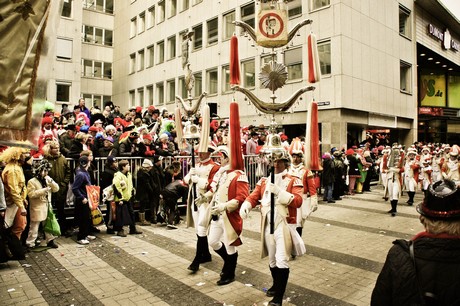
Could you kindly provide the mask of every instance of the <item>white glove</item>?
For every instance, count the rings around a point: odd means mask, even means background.
[[[200,178],[196,175],[192,175],[191,177],[191,181],[196,184],[197,182],[198,184],[199,179]]]
[[[219,215],[219,214],[227,209],[227,203],[219,203],[219,204],[213,207],[211,211],[211,214],[214,215]]]
[[[189,172],[189,175],[192,176],[196,175],[196,168],[192,167]]]
[[[276,195],[278,195],[281,189],[280,188],[280,187],[270,182],[270,183],[267,184],[267,187],[270,192]]]
[[[389,171],[395,173],[399,173],[400,171],[400,169],[395,167],[390,167]]]
[[[248,217],[250,210],[251,212],[252,206],[249,202],[244,201],[240,209],[239,213],[241,217],[241,218],[246,219]]]
[[[206,204],[207,202],[207,198],[201,195],[199,195],[195,200],[195,205],[196,203],[197,207],[201,206],[202,204]]]

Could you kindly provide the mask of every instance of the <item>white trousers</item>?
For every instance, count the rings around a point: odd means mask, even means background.
[[[417,183],[416,184],[415,178],[411,177],[404,177],[405,182],[404,180],[405,186],[407,191],[411,192],[415,192],[416,191],[416,187]]]
[[[34,247],[35,245],[35,240],[37,239],[39,226],[42,221],[30,221],[29,229],[29,233],[27,238],[26,241],[26,245],[30,247]],[[47,243],[52,240],[56,238],[55,236],[49,233],[45,232],[45,238]]]
[[[212,250],[217,250],[221,248],[224,243],[228,254],[230,255],[236,253],[236,247],[234,246],[229,245],[227,239],[226,239],[224,223],[222,215],[218,217],[220,218],[216,221],[212,220],[210,226],[210,228],[208,236],[208,241],[209,245],[214,249]]]
[[[276,267],[281,268],[289,268],[288,262],[288,258],[291,254],[286,254],[285,249],[285,239],[282,225],[279,225],[275,230],[273,235],[270,234],[270,224],[268,217],[266,222],[264,232],[265,230],[265,241],[264,241],[268,251],[269,262],[269,266],[272,268]]]
[[[400,185],[399,178],[395,177],[394,178],[390,178],[387,182],[387,186],[389,198],[391,200],[399,200],[400,196],[401,187]]]
[[[197,235],[201,237],[205,237],[207,234],[207,229],[208,227],[203,225],[206,223],[207,214],[207,210],[206,209],[208,204],[203,204],[198,207],[197,211],[192,210],[192,215],[194,222]]]

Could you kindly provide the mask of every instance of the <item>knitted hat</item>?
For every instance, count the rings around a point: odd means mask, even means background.
[[[142,165],[142,167],[153,167],[153,165],[152,161],[148,159],[144,159]]]
[[[36,163],[34,163],[32,171],[33,171],[33,174],[37,176],[40,175],[43,170],[45,170],[49,171],[52,167],[52,165],[45,159],[43,159]]]
[[[79,165],[82,167],[86,167],[88,165],[89,161],[88,157],[86,156],[81,156],[79,159]]]

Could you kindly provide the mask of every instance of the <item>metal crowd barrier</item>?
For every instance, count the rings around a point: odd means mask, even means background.
[[[254,189],[257,182],[260,178],[268,174],[268,163],[262,158],[257,155],[244,155],[244,163],[250,186],[250,190]],[[165,157],[161,160],[163,169],[165,169],[172,164],[173,161],[180,161],[182,168],[183,178],[188,173],[191,167],[191,156],[176,156],[174,157]],[[116,157],[118,161],[123,160],[127,160],[131,167],[131,171],[133,178],[133,183],[134,187],[137,187],[137,173],[141,166],[144,159],[150,159],[153,163],[153,157]],[[104,171],[106,164],[107,157],[95,157],[92,162],[96,185],[99,185],[101,175]],[[66,206],[67,214],[69,219],[73,219],[73,209],[74,205],[73,200],[72,191],[68,189],[68,194]],[[67,158],[72,173],[74,174],[76,169],[78,166],[78,160],[70,158]],[[103,203],[100,206],[101,211],[105,213],[105,207]],[[179,207],[185,207],[186,203],[179,202]],[[219,160],[219,155],[211,157],[217,161]],[[34,159],[34,162],[41,160],[40,159]],[[196,162],[198,162],[198,158],[196,158]],[[72,176],[71,182],[73,182],[73,178]]]

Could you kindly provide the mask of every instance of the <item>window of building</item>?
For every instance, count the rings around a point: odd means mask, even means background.
[[[135,96],[135,92],[136,91],[132,90],[130,91],[129,92],[129,104],[130,106],[134,106],[136,105]]]
[[[143,49],[138,51],[138,71],[140,71],[144,69],[145,58],[144,55],[144,51]]]
[[[112,63],[106,62],[104,62],[103,65],[103,78],[110,79],[112,79]]]
[[[252,27],[255,28],[255,7],[254,2],[252,3],[242,7],[241,10],[241,20],[243,21]]]
[[[321,74],[324,75],[330,75],[331,73],[331,44],[330,39],[326,41],[318,42],[317,46],[319,59],[320,61],[320,66]]]
[[[56,45],[56,55],[57,59],[64,60],[71,60],[72,58],[73,41],[69,39],[59,38],[57,38]]]
[[[185,82],[185,77],[181,76],[183,77],[179,77],[178,81],[178,85],[180,87],[178,88],[180,95],[183,99],[186,99],[188,96],[188,94]]]
[[[155,8],[156,7],[152,6],[148,9],[147,22],[147,28],[150,28],[154,26],[155,24]]]
[[[223,66],[222,69],[222,92],[228,92],[231,90],[230,83],[230,73],[229,66]]]
[[[70,102],[71,83],[67,82],[56,82],[56,102],[62,102],[60,103],[66,102]]]
[[[85,105],[88,107],[90,107],[94,105],[93,102],[93,95],[91,94],[86,93],[82,93],[81,98],[83,98],[85,101]]]
[[[188,9],[189,9],[189,2],[191,1],[187,0],[180,0],[180,12],[184,11]]]
[[[175,81],[174,79],[172,80],[168,80],[167,83],[167,102],[169,103],[173,103],[175,100],[175,94],[176,96],[175,89]]]
[[[104,0],[105,4],[104,7],[105,7],[104,11],[109,14],[113,14],[114,10],[114,0]]]
[[[154,105],[154,98],[153,93],[154,95],[153,86],[151,85],[146,87],[147,93],[147,101],[149,106],[152,105]]]
[[[169,17],[175,16],[177,12],[177,0],[170,0],[170,6]]]
[[[68,18],[72,18],[72,8],[73,0],[64,0],[63,3],[62,11],[61,12],[61,16],[64,17]]]
[[[291,80],[302,79],[302,48],[297,48],[295,49],[290,49],[285,51],[284,54],[284,64],[286,65],[288,72],[288,80]]]
[[[204,0],[192,0],[192,4],[195,5],[196,5],[202,2]]]
[[[231,11],[233,12],[228,13],[223,16],[223,33],[222,35],[224,40],[230,39],[235,31],[235,26],[233,23],[235,20],[235,11]]]
[[[161,82],[156,84],[157,98],[157,104],[155,105],[164,105],[164,84]]]
[[[138,32],[139,34],[145,31],[145,12],[143,12],[139,15],[138,22]]]
[[[218,92],[218,73],[217,69],[212,69],[207,71],[207,92],[210,94],[217,94]]]
[[[95,62],[93,62],[94,68],[93,73],[95,78],[102,78],[102,62],[93,61]]]
[[[154,45],[151,45],[147,47],[147,68],[149,68],[153,66],[154,64]]]
[[[163,63],[165,58],[164,47],[164,41],[162,41],[157,43],[157,48],[158,60],[158,64]]]
[[[254,59],[250,60],[242,63],[242,67],[243,83],[244,87],[248,88],[255,87],[255,81],[256,77],[255,68],[255,63]]]
[[[410,14],[410,10],[405,7],[401,5],[399,5],[399,32],[400,34],[405,36],[406,37],[410,37],[411,35],[411,29]]]
[[[84,9],[88,9],[107,13],[109,14],[113,14],[113,10],[114,6],[113,0],[82,0],[83,6]]]
[[[168,51],[169,49],[168,55],[168,59],[172,59],[176,57],[176,36],[173,36],[168,38]]]
[[[208,34],[207,41],[208,45],[209,45],[217,43],[218,39],[218,19],[217,17],[207,21],[207,30]]]
[[[164,0],[160,0],[158,3],[158,23],[160,23],[164,21],[165,19],[165,2]]]
[[[135,16],[132,20],[131,18],[130,29],[130,38],[134,37],[135,35],[136,37],[137,25],[137,19]]]
[[[203,90],[202,87],[202,73],[200,72],[198,72],[194,74],[195,81],[194,92],[194,96],[197,97],[201,95]]]
[[[331,5],[330,4],[330,0],[311,0],[311,10],[315,10],[323,7]]]
[[[202,48],[203,30],[202,24],[199,24],[193,28],[194,35],[193,38],[193,50],[196,50]]]
[[[97,28],[95,28],[94,41],[95,44],[103,44],[103,29]]]
[[[137,54],[134,53],[130,54],[129,73],[131,74],[135,72],[136,66],[136,55]]]
[[[137,91],[138,103],[135,104],[138,105],[143,106],[144,104],[144,90],[141,86],[141,88],[138,88]]]
[[[287,2],[288,8],[288,18],[295,17],[302,15],[302,1],[300,0],[288,0],[288,4]]]
[[[104,33],[104,45],[111,46],[113,45],[113,31],[109,30],[105,30]]]
[[[82,28],[82,40],[83,42],[92,43],[95,41],[94,36],[94,27],[85,25],[83,25]]]
[[[411,93],[412,91],[412,86],[411,88],[412,80],[411,82],[412,76],[412,72],[411,74],[412,68],[411,70],[412,66],[411,64],[401,60],[400,63],[400,90],[404,92]]]
[[[93,69],[92,62],[93,61],[89,60],[82,59],[82,76],[85,77],[93,77]]]

